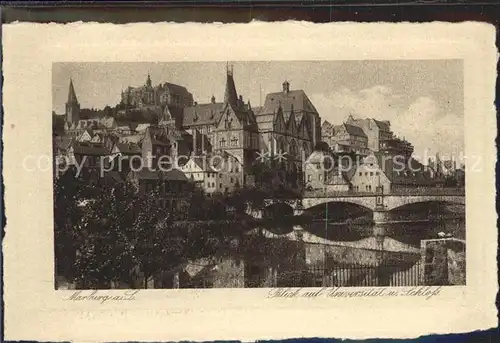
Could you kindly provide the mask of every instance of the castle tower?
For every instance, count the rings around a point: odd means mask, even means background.
[[[70,78],[70,82],[68,95],[68,99],[66,103],[66,121],[71,124],[72,123],[77,122],[79,119],[80,105],[78,102],[72,81]]]
[[[146,86],[149,88],[153,87],[152,86],[151,77],[150,79],[150,74],[148,73],[147,81],[146,82]]]

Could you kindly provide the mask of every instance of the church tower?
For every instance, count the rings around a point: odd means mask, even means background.
[[[238,108],[238,98],[234,80],[233,75],[233,67],[231,66],[232,67],[227,66],[226,69],[226,86],[224,98],[224,107],[231,106],[234,110]]]
[[[78,102],[72,81],[70,78],[70,82],[68,95],[68,99],[66,103],[66,121],[71,124],[78,121],[79,119],[80,105]]]

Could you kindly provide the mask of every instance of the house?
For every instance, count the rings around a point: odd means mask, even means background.
[[[330,142],[330,146],[333,151],[338,153],[343,152],[348,153],[352,153],[360,155],[365,156],[369,154],[368,143],[368,138],[361,127],[345,123],[341,125],[333,126],[332,130],[333,132],[333,136],[329,137]]]
[[[68,149],[68,157],[71,164],[75,164],[82,165],[86,169],[93,169],[106,168],[103,164],[105,156],[109,156],[110,152],[105,145],[101,143],[83,142],[79,142],[74,140]]]
[[[372,151],[379,151],[381,141],[393,138],[393,134],[390,128],[390,121],[380,121],[372,118],[360,119],[355,119],[351,114],[347,119],[346,123],[350,125],[356,126],[362,129],[365,134],[367,138],[367,147]]]
[[[327,176],[334,166],[335,162],[333,156],[329,152],[321,150],[315,150],[307,159],[305,163],[304,174],[305,182],[305,186],[307,190],[325,189],[326,182]]]
[[[432,179],[426,170],[426,167],[416,160],[410,157],[407,161],[401,156],[393,156],[378,152],[371,152],[357,167],[350,180],[353,191],[358,192],[378,193],[385,194],[392,192],[402,191],[406,191],[410,188],[419,188],[436,187],[440,182]]]
[[[131,169],[136,169],[141,168],[142,163],[141,159],[142,157],[142,152],[141,148],[138,144],[130,142],[128,143],[118,142],[114,144],[109,157],[109,162],[112,166],[114,170],[121,172],[127,173]]]
[[[250,183],[250,181],[243,167],[244,165],[240,158],[226,151],[215,153],[208,155],[208,159],[210,166],[210,168],[218,173],[218,182],[216,192],[231,192],[237,188]]]
[[[173,163],[171,159],[172,153],[172,144],[166,131],[158,127],[148,127],[145,131],[141,146],[144,167],[148,169],[157,169],[161,163],[162,168],[170,168]]]
[[[146,169],[142,169],[137,171],[133,170],[128,173],[127,178],[128,182],[133,185],[135,191],[143,195],[151,194],[155,191],[160,192],[162,202],[161,206],[175,210],[182,208],[187,195],[192,189],[189,181],[185,174],[179,170],[175,169],[168,171],[154,171]]]
[[[203,189],[206,193],[210,194],[216,192],[219,188],[218,186],[220,177],[218,172],[211,167],[208,160],[205,156],[198,156],[192,155],[191,157],[180,169],[186,176],[190,180],[191,180],[199,187]]]
[[[75,139],[79,142],[87,142],[92,141],[93,134],[91,129],[86,129]]]
[[[353,166],[354,170],[350,181],[352,185],[352,190],[356,192],[381,193],[389,193],[390,191],[391,182],[386,173],[386,165],[382,155],[371,152],[358,166]],[[387,171],[389,174],[392,171]]]
[[[330,171],[328,171],[326,175],[325,186],[327,192],[347,192],[351,190],[352,186],[350,180],[352,172],[345,171],[337,166]]]

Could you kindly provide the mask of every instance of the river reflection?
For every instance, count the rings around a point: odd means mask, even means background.
[[[302,225],[303,229],[318,237],[331,241],[346,242],[355,242],[366,238],[373,237],[375,232],[382,233],[386,236],[405,244],[416,247],[420,247],[421,240],[438,238],[440,232],[456,238],[465,239],[465,219],[464,217],[446,219],[422,221],[381,224],[373,225],[375,224],[343,224],[318,220]]]

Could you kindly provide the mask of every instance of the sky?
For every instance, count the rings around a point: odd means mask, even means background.
[[[232,62],[237,92],[242,95],[245,101],[250,100],[253,107],[264,102],[266,93],[281,91],[283,82],[288,79],[291,89],[303,89],[317,109],[322,119],[337,125],[345,121],[350,113],[356,118],[372,118],[390,121],[392,130],[395,134],[408,140],[415,146],[415,156],[433,155],[439,151],[441,155],[458,154],[463,151],[464,143],[463,76],[463,60],[413,60],[373,61],[361,60],[357,61],[304,61]],[[129,86],[142,86],[150,73],[153,85],[169,82],[185,86],[199,103],[209,102],[213,94],[217,101],[222,101],[224,95],[226,62],[219,62],[132,63],[115,62],[95,63],[54,63],[52,84],[53,110],[59,114],[63,113],[68,94],[69,79],[73,79],[76,94],[82,108],[102,108],[107,105],[114,106],[119,102],[121,91]]]

